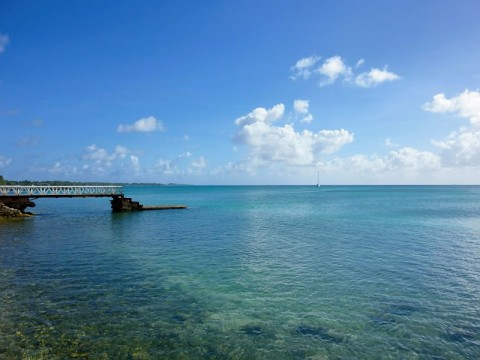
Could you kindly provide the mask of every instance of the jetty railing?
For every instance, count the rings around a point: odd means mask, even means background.
[[[25,186],[17,185],[13,186],[7,185],[8,186],[2,185],[0,188],[0,196],[19,196],[36,198],[37,197],[98,197],[121,196],[123,195],[123,186],[34,186]]]

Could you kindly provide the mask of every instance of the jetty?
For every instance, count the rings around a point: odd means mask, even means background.
[[[186,205],[169,205],[145,206],[124,195],[122,186],[17,186],[6,186],[2,185],[0,188],[0,203],[9,208],[18,210],[23,213],[27,207],[35,207],[33,200],[40,198],[90,198],[111,197],[111,207],[113,212],[152,210],[186,209]]]

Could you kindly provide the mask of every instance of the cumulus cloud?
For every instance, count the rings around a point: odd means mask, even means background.
[[[260,107],[255,109],[250,113],[235,120],[235,124],[239,126],[246,126],[258,123],[268,124],[283,117],[285,110],[284,104],[277,104],[268,110]]]
[[[84,160],[89,160],[94,161],[100,164],[101,163],[111,165],[112,161],[124,159],[130,152],[127,148],[119,145],[116,146],[113,152],[109,153],[106,149],[100,148],[97,145],[93,144],[86,147],[81,157],[83,161]]]
[[[9,165],[12,161],[12,159],[10,158],[8,158],[2,155],[0,155],[0,169],[3,168],[4,168]]]
[[[426,151],[422,151],[412,148],[408,147],[404,147],[396,151],[391,151],[386,159],[386,165],[387,169],[397,170],[406,169],[420,170],[421,169],[435,169],[440,168],[441,164],[441,160],[439,156],[430,152]]]
[[[451,167],[472,166],[480,166],[480,129],[476,128],[467,128],[463,127],[456,131],[452,132],[447,138],[441,141],[432,141],[433,144],[441,149],[441,156],[444,164]]]
[[[316,133],[306,130],[298,133],[291,124],[279,125],[274,124],[283,117],[286,107],[282,104],[277,104],[270,109],[260,108],[255,109],[250,113],[235,120],[235,123],[239,128],[235,136],[237,142],[248,147],[251,162],[256,164],[275,163],[283,163],[289,165],[297,165],[301,166],[310,165],[322,154],[330,154],[338,150],[343,146],[353,141],[353,135],[346,130],[322,130]]]
[[[423,107],[424,110],[436,113],[453,113],[460,117],[467,118],[469,119],[471,124],[476,126],[480,125],[480,91],[471,91],[467,89],[462,93],[449,99],[446,97],[444,93],[440,93],[433,96],[433,100],[424,104]]]
[[[388,71],[386,65],[383,70],[375,68],[371,69],[369,72],[365,72],[358,75],[355,79],[355,84],[361,87],[372,87],[380,84],[385,82],[397,80],[400,78],[397,74]]]
[[[386,65],[383,69],[373,68],[367,72],[363,72],[355,75],[354,70],[362,66],[366,62],[363,58],[357,61],[353,70],[344,60],[341,56],[336,55],[325,60],[320,65],[316,67],[321,58],[318,56],[313,56],[301,59],[293,66],[290,69],[293,74],[290,78],[295,79],[299,78],[308,79],[313,75],[319,77],[319,86],[324,86],[332,84],[340,79],[351,85],[366,88],[373,87],[383,83],[400,79],[400,76],[388,70]]]
[[[467,89],[462,93],[451,98],[447,98],[444,93],[434,95],[432,101],[424,104],[423,109],[430,112],[437,113],[451,113],[459,117],[468,119],[471,126],[465,126],[456,131],[451,132],[444,140],[432,140],[432,143],[441,150],[440,155],[445,166],[453,167],[480,166],[480,91],[471,91]]]
[[[116,145],[112,152],[105,149],[94,144],[93,144],[86,147],[83,151],[81,158],[83,162],[82,166],[78,167],[79,171],[83,174],[88,174],[98,176],[108,175],[117,177],[120,176],[130,176],[138,173],[140,166],[140,160],[138,156],[132,153],[132,151],[126,147],[120,145]]]
[[[320,57],[316,56],[309,56],[311,57],[306,57],[298,60],[295,65],[290,68],[290,70],[293,74],[290,77],[294,80],[298,78],[302,78],[307,79],[311,76],[313,67],[320,59]]]
[[[121,133],[140,132],[146,132],[163,131],[165,130],[162,122],[154,117],[150,116],[145,118],[142,118],[130,125],[124,125],[122,124],[118,126],[117,131]]]
[[[325,61],[316,71],[324,77],[320,83],[321,86],[331,84],[335,82],[339,76],[343,76],[347,80],[351,77],[352,71],[350,67],[346,65],[340,56],[335,56],[325,60]]]
[[[294,110],[298,113],[303,114],[308,113],[309,105],[309,101],[307,100],[302,100],[298,99],[294,101]]]
[[[7,35],[0,33],[0,54],[4,52],[6,48],[6,47],[9,43],[10,40],[8,35]]]
[[[307,100],[302,100],[298,99],[294,101],[294,110],[296,114],[296,115],[301,117],[300,121],[305,123],[309,123],[313,121],[313,116],[309,111],[309,101]]]

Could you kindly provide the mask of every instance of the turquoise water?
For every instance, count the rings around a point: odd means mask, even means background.
[[[191,359],[480,359],[480,187],[369,186],[281,187],[126,187],[125,193],[144,204],[186,204],[190,209],[114,214],[110,212],[108,199],[38,199],[34,218],[0,222],[0,359],[153,359],[158,358]]]

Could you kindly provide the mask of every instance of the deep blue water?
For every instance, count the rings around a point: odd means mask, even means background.
[[[144,204],[187,204],[188,210],[152,211],[112,214],[108,199],[39,199],[32,218],[0,222],[0,359],[64,359],[68,358],[113,359],[190,358],[227,359],[480,359],[480,187],[454,186],[327,186],[318,188],[301,186],[175,187],[126,187],[125,193]]]

